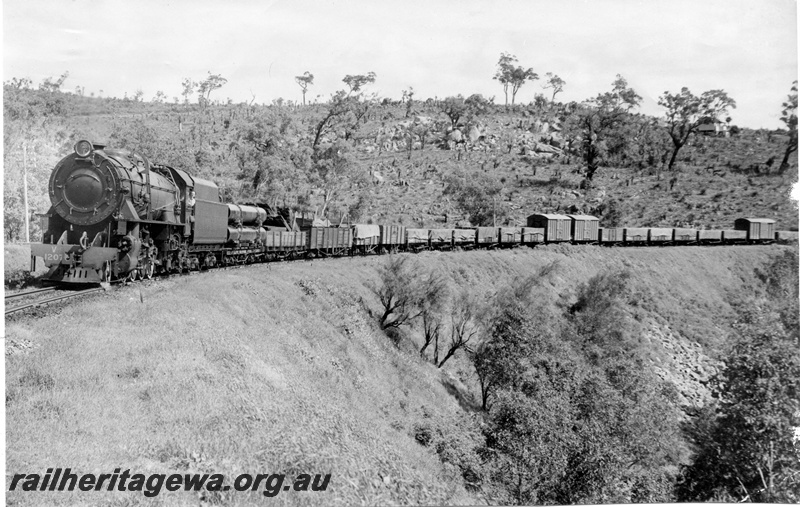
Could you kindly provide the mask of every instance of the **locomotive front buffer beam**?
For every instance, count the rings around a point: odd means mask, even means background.
[[[50,269],[46,279],[50,281],[80,283],[99,283],[108,281],[111,274],[111,263],[117,259],[118,253],[117,248],[95,247],[84,248],[80,245],[63,244],[31,244],[31,269],[35,271],[35,257],[42,257],[46,266]]]

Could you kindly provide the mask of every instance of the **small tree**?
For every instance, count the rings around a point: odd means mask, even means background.
[[[443,330],[444,324],[444,316],[442,312],[449,296],[449,289],[444,279],[434,272],[431,272],[424,284],[425,287],[424,296],[421,302],[421,316],[423,331],[423,344],[420,350],[420,355],[424,358],[426,349],[433,343],[438,345],[438,341]]]
[[[194,92],[199,83],[193,81],[189,78],[184,78],[182,82],[182,95],[184,99],[184,104],[189,105],[189,98]]]
[[[487,114],[491,112],[493,108],[493,98],[490,100],[484,98],[482,94],[475,93],[471,95],[464,100],[464,102],[468,109],[468,115],[472,118]]]
[[[383,308],[383,313],[379,319],[379,323],[382,329],[395,328],[408,324],[420,315],[422,311],[420,303],[423,299],[418,280],[418,268],[410,261],[410,257],[403,255],[390,255],[388,260],[378,270],[380,285],[373,288],[373,292],[377,295]]]
[[[700,501],[710,500],[791,503],[800,503],[800,449],[794,432],[800,425],[800,340],[798,336],[798,262],[796,253],[787,252],[772,261],[764,270],[756,269],[756,276],[763,281],[763,296],[747,300],[739,312],[738,332],[724,361],[724,367],[712,381],[713,396],[719,401],[702,413],[694,425],[690,435],[697,448],[693,463],[683,469],[683,480],[678,486],[679,500]]]
[[[512,99],[511,104],[514,105],[516,95],[520,87],[528,80],[536,80],[539,76],[530,68],[526,69],[522,67],[513,65],[517,62],[516,56],[506,53],[502,53],[497,65],[497,71],[493,79],[497,80],[503,85],[503,89],[505,96],[505,105],[508,106],[508,90],[511,86]]]
[[[789,139],[784,156],[779,169],[781,173],[785,172],[789,166],[789,158],[791,154],[797,151],[798,145],[798,120],[797,116],[798,98],[798,82],[794,81],[789,95],[787,101],[783,103],[783,108],[781,120],[786,126],[788,130]]]
[[[573,418],[568,400],[551,385],[545,381],[534,398],[517,391],[499,390],[488,415],[487,442],[493,452],[489,454],[489,465],[491,481],[500,487],[492,504],[513,505],[558,504],[553,495],[568,466],[568,452],[573,440],[571,425]]]
[[[466,216],[472,225],[481,226],[490,226],[503,219],[506,215],[506,208],[501,196],[502,186],[493,178],[482,173],[476,174],[454,174],[447,177],[443,194],[447,196],[452,196],[459,212]]]
[[[424,150],[426,143],[426,139],[431,135],[432,131],[432,124],[428,122],[416,122],[410,127],[410,132],[412,135],[412,141],[414,136],[419,138],[421,145],[421,149]]]
[[[547,79],[545,83],[541,88],[546,89],[550,88],[553,90],[551,100],[551,102],[555,102],[555,97],[558,93],[562,92],[566,82],[561,78],[559,76],[549,72],[546,75]]]
[[[44,79],[39,85],[39,90],[52,93],[59,92],[62,86],[66,80],[69,76],[69,72],[65,71],[59,78],[55,80],[51,77]]]
[[[513,284],[497,294],[486,310],[484,318],[487,322],[485,337],[473,350],[471,356],[480,383],[482,407],[485,411],[488,407],[489,397],[499,389],[516,389],[527,368],[531,342],[526,335],[525,330],[530,328],[532,304],[532,290],[541,280],[542,276],[532,276]]]
[[[438,339],[435,344],[434,361],[440,369],[459,349],[467,349],[479,332],[479,327],[481,308],[474,296],[470,294],[468,290],[463,290],[454,301],[451,309],[450,336],[450,340],[447,346],[447,350],[441,361],[438,361]]]
[[[338,199],[343,190],[352,186],[365,178],[364,172],[359,169],[353,158],[350,144],[343,140],[339,140],[324,148],[320,147],[314,150],[311,160],[312,164],[308,175],[312,186],[322,191],[323,197],[323,204],[319,213],[324,216],[330,204]]]
[[[374,83],[376,79],[376,74],[373,72],[369,72],[365,75],[347,75],[343,78],[343,82],[348,86],[350,90],[350,94],[354,93],[358,93],[362,87],[368,84]]]
[[[707,121],[715,121],[726,114],[729,108],[736,108],[736,102],[722,90],[711,90],[704,92],[698,97],[691,93],[688,88],[683,87],[680,93],[672,94],[665,92],[659,99],[658,103],[666,109],[666,130],[672,140],[674,148],[667,169],[672,170],[679,151],[686,143],[691,135],[696,133],[701,125]]]
[[[308,86],[313,85],[314,75],[307,71],[301,76],[296,76],[295,79],[299,86],[301,87],[303,99],[303,105],[306,106],[306,94]]]
[[[402,90],[402,102],[404,102],[406,107],[405,117],[407,118],[411,116],[413,109],[413,97],[415,93],[414,89],[410,86],[408,90]]]
[[[633,89],[628,86],[627,82],[620,74],[612,85],[612,91],[598,95],[595,99],[577,105],[566,121],[565,130],[567,136],[577,141],[580,152],[586,165],[585,176],[587,183],[591,182],[594,175],[604,161],[608,151],[609,139],[613,137],[619,127],[630,115],[631,110],[638,106],[642,99]]]
[[[198,91],[199,97],[199,102],[202,104],[208,104],[210,101],[210,94],[215,90],[220,88],[227,83],[227,79],[222,77],[220,74],[213,74],[209,71],[209,76],[203,81],[199,83]]]
[[[460,119],[467,114],[469,107],[465,102],[464,98],[460,95],[448,97],[441,101],[439,107],[441,111],[447,115],[451,122],[453,128],[457,127]]]
[[[374,103],[374,99],[364,99],[359,95],[351,95],[340,89],[333,95],[324,116],[313,126],[313,138],[312,147],[316,148],[324,136],[340,130],[344,130],[345,138],[349,140],[357,133]]]

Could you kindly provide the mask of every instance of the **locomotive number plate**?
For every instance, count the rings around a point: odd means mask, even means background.
[[[41,257],[44,261],[46,266],[52,266],[58,264],[70,264],[74,262],[74,255],[80,251],[81,247],[78,245],[60,244],[56,245],[40,244],[31,244],[31,255]]]
[[[43,257],[46,263],[48,262],[55,263],[69,263],[72,259],[70,253],[45,253]]]

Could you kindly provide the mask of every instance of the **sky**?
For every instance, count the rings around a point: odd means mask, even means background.
[[[546,72],[554,73],[567,82],[559,101],[582,101],[609,90],[618,73],[644,98],[640,112],[662,116],[657,97],[688,87],[695,95],[711,89],[724,89],[738,104],[730,113],[734,125],[755,128],[780,128],[781,107],[797,77],[797,5],[795,0],[495,0],[270,0],[104,0],[3,0],[3,81],[27,77],[35,83],[70,72],[62,89],[120,97],[142,90],[146,101],[162,90],[170,100],[181,95],[183,79],[203,80],[209,73],[220,74],[229,81],[210,98],[268,104],[279,97],[300,102],[303,96],[294,78],[309,70],[315,77],[306,100],[326,101],[334,91],[345,88],[344,75],[375,72],[378,80],[365,91],[399,100],[403,90],[413,87],[416,99],[478,93],[504,103],[502,86],[493,79],[501,52],[514,54],[522,67],[532,67],[541,79],[521,86],[516,103],[529,103],[542,89]]]

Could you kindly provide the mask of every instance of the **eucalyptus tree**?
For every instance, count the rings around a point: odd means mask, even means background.
[[[548,72],[546,75],[547,80],[542,86],[543,89],[551,88],[553,90],[551,99],[551,103],[555,101],[555,97],[558,93],[562,92],[564,87],[566,83],[562,78],[555,74]]]
[[[301,76],[296,76],[295,80],[301,88],[302,92],[303,100],[303,105],[306,106],[306,95],[308,86],[313,85],[314,75],[307,71]]]
[[[627,82],[621,75],[617,75],[610,92],[600,94],[595,98],[576,105],[565,123],[565,134],[574,141],[586,165],[585,174],[587,185],[591,182],[596,172],[607,156],[610,142],[618,133],[619,129],[632,115],[632,110],[638,107],[642,99],[633,89],[629,87]]]
[[[797,116],[798,98],[798,82],[794,81],[789,95],[787,101],[783,103],[783,108],[781,120],[787,126],[789,137],[789,141],[780,166],[780,172],[784,172],[789,166],[788,160],[791,154],[797,151],[798,145],[798,120]]]
[[[497,71],[493,79],[497,80],[503,85],[503,89],[505,96],[505,105],[508,106],[508,95],[509,87],[511,90],[511,104],[514,105],[516,95],[522,85],[527,81],[532,81],[539,78],[538,74],[534,72],[532,68],[525,68],[514,64],[518,61],[516,56],[506,53],[502,53],[497,65]]]
[[[724,90],[718,89],[706,91],[699,96],[694,95],[687,87],[683,87],[679,93],[673,94],[666,92],[660,97],[658,103],[666,109],[666,123],[665,128],[673,143],[673,151],[668,164],[668,169],[672,169],[677,158],[678,153],[692,135],[696,133],[701,125],[709,121],[715,121],[726,114],[729,109],[736,107],[736,103]]]

